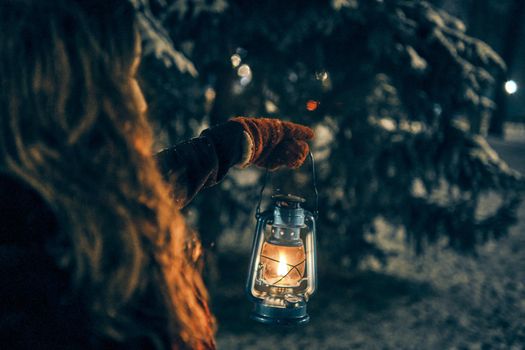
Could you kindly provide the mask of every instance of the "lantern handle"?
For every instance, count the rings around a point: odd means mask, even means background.
[[[266,168],[265,172],[263,185],[261,189],[259,194],[259,198],[258,203],[256,209],[256,213],[255,215],[257,219],[261,216],[260,207],[264,190],[265,189],[269,174],[269,170],[270,169]]]
[[[311,151],[309,151],[309,157],[311,161],[312,179],[315,195],[315,208],[313,212],[313,215],[316,220],[318,219],[319,197],[317,186],[317,180],[315,168],[315,161],[313,155]]]
[[[315,161],[313,155],[310,150],[308,155],[311,161],[312,179],[314,189],[315,197],[315,209],[313,213],[314,218],[317,219],[319,211],[318,210],[319,196],[317,186],[317,180],[315,168]],[[269,175],[269,170],[270,169],[266,168],[264,178],[263,185],[260,191],[259,195],[258,204],[257,204],[255,217],[258,219],[261,214],[260,208],[262,200],[263,193],[265,189]]]

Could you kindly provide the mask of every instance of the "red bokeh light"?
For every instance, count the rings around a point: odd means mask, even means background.
[[[306,109],[309,111],[315,111],[318,107],[320,103],[319,101],[312,100],[308,100],[306,104]]]

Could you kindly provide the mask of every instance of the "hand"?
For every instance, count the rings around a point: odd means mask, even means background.
[[[231,120],[241,124],[245,132],[249,137],[251,152],[248,163],[274,170],[282,166],[286,166],[290,168],[298,168],[303,164],[309,152],[309,146],[306,141],[310,140],[314,137],[314,133],[311,128],[301,125],[277,119],[265,118],[256,118],[236,117]]]

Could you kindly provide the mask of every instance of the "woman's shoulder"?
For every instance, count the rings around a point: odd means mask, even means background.
[[[0,172],[0,245],[35,246],[41,246],[49,238],[55,234],[58,226],[56,218],[53,212],[49,206],[38,192],[22,180],[10,175]]]
[[[36,247],[27,247],[2,244],[0,248],[0,298],[2,306],[2,311],[0,315],[0,341],[7,349],[27,349],[34,348],[45,349],[88,348],[86,333],[86,322],[81,303],[68,296],[69,284],[67,275],[58,269],[44,250]]]
[[[9,294],[13,297],[14,305],[20,298],[35,301],[42,297],[48,297],[56,292],[52,289],[60,285],[60,280],[64,278],[62,273],[46,250],[46,238],[54,235],[57,227],[54,215],[37,192],[21,181],[11,176],[0,173],[0,277],[2,281],[0,289],[0,300],[9,302]]]
[[[0,299],[3,306],[0,316],[0,342],[11,349],[28,348],[60,349],[67,348],[72,344],[81,345],[84,332],[82,314],[76,302],[64,298],[69,287],[67,274],[59,269],[45,249],[46,240],[55,234],[57,224],[52,211],[38,193],[24,182],[12,176],[0,173],[0,280]]]

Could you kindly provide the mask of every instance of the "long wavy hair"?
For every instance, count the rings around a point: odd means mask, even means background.
[[[162,349],[166,336],[174,348],[214,348],[214,320],[207,306],[207,292],[195,264],[199,250],[198,240],[187,229],[171,197],[172,191],[163,179],[152,156],[152,132],[145,115],[140,113],[130,86],[131,65],[136,54],[137,29],[134,8],[125,0],[0,0],[0,170],[23,180],[38,192],[54,211],[61,231],[50,240],[49,250],[59,266],[71,275],[71,292],[82,298],[94,339],[93,346],[105,342],[127,343],[138,337],[145,337]]]

